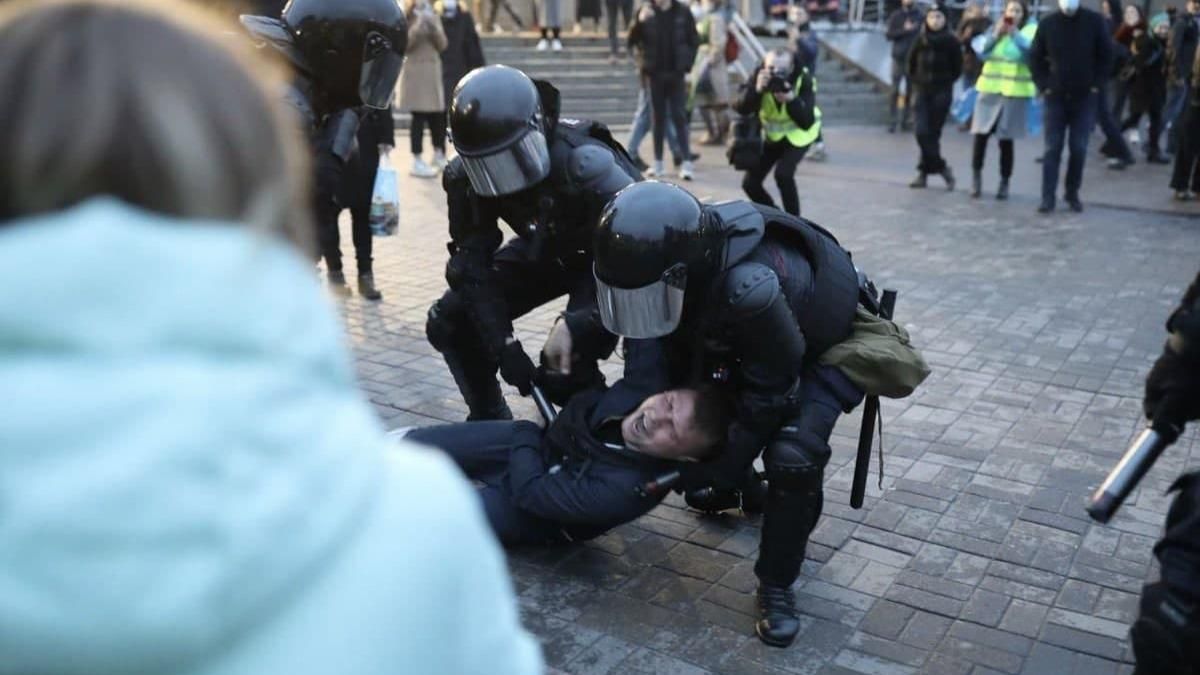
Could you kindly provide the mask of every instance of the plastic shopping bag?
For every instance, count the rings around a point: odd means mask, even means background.
[[[1043,124],[1044,108],[1043,98],[1039,97],[1035,97],[1030,100],[1026,114],[1027,130],[1028,135],[1033,136],[1037,136],[1041,134]]]
[[[384,237],[395,235],[398,230],[400,209],[397,178],[397,173],[390,163],[387,154],[381,153],[379,166],[377,172],[372,195],[369,219],[370,227],[374,236]]]
[[[951,112],[955,120],[962,124],[970,120],[973,114],[977,96],[977,92],[974,85],[963,90],[955,99],[952,105]]]

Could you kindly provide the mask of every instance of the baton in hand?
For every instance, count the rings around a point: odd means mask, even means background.
[[[537,408],[548,426],[554,422],[557,416],[557,412],[552,404],[538,385],[533,384],[531,390],[531,395]]]
[[[1176,441],[1182,430],[1181,426],[1165,420],[1166,415],[1158,415],[1152,424],[1141,433],[1129,447],[1119,462],[1090,499],[1086,510],[1090,517],[1101,523],[1107,523],[1144,476],[1164,450]]]

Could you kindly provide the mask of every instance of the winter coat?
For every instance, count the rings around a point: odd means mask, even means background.
[[[699,42],[695,21],[688,7],[677,1],[673,0],[666,11],[659,10],[653,3],[645,3],[638,9],[627,37],[629,48],[637,50],[639,69],[644,75],[657,75],[664,74],[681,75],[689,71],[693,65]]]
[[[907,75],[914,88],[930,90],[953,87],[954,82],[961,76],[963,60],[961,46],[954,34],[949,29],[933,32],[924,27],[910,50],[907,61]]]
[[[6,394],[0,413],[0,542],[0,673],[250,675],[255,674],[542,673],[538,646],[520,627],[507,567],[470,487],[448,459],[412,444],[390,442],[357,382],[337,313],[314,277],[311,261],[274,238],[240,224],[180,221],[100,197],[65,211],[0,225],[0,268],[14,282],[0,285],[0,378]],[[120,256],[96,256],[96,250],[121,251]]]
[[[442,23],[431,10],[422,12],[410,10],[408,14],[408,42],[405,59],[399,82],[399,108],[406,112],[442,112],[446,109],[443,87],[441,53],[447,46],[447,39],[442,27]]]
[[[1028,60],[1030,71],[1039,91],[1049,96],[1080,98],[1105,86],[1112,70],[1113,42],[1106,32],[1103,18],[1096,12],[1080,7],[1072,16],[1057,11],[1042,19],[1032,43]]]
[[[1128,84],[1129,95],[1136,108],[1149,109],[1161,106],[1165,103],[1166,88],[1165,45],[1151,33],[1144,32],[1137,35],[1133,40],[1130,47],[1130,60],[1121,76]]]
[[[991,27],[991,20],[986,17],[977,17],[963,22],[959,27],[957,35],[963,54],[963,74],[968,81],[972,83],[977,79],[982,68],[983,63],[970,44],[979,35],[986,33]]]
[[[892,42],[891,55],[893,59],[901,63],[905,63],[908,52],[916,39],[923,21],[921,12],[915,5],[907,9],[902,7],[894,11],[888,16],[886,38]],[[914,26],[911,30],[906,30],[904,26],[907,20]]]
[[[1167,55],[1167,79],[1170,84],[1181,84],[1189,82],[1192,74],[1192,66],[1200,39],[1200,16],[1183,13],[1172,27],[1168,44]]]
[[[473,69],[484,66],[485,62],[480,40],[475,28],[475,23],[471,14],[460,9],[452,15],[441,12],[441,20],[447,46],[441,55],[443,86],[447,108],[455,87],[460,79]]]

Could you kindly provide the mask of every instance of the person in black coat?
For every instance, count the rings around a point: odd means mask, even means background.
[[[444,32],[447,40],[447,47],[441,54],[444,91],[448,109],[454,88],[462,77],[472,70],[485,65],[485,59],[473,17],[457,0],[442,0],[440,13]]]
[[[892,43],[891,52],[892,63],[891,74],[892,91],[889,102],[889,133],[894,133],[898,124],[906,131],[909,127],[911,108],[907,101],[902,111],[899,106],[901,92],[908,88],[909,84],[906,79],[906,66],[908,53],[920,30],[922,19],[920,10],[916,7],[915,0],[902,0],[902,6],[891,13],[888,18],[886,37]],[[904,119],[897,119],[900,112]]]
[[[1130,58],[1123,73],[1128,83],[1129,101],[1129,115],[1121,124],[1122,132],[1138,127],[1143,114],[1150,118],[1149,139],[1147,146],[1147,162],[1165,164],[1169,161],[1161,155],[1159,141],[1163,125],[1162,116],[1166,98],[1166,71],[1165,64],[1167,28],[1166,23],[1160,23],[1155,31],[1148,31],[1144,20],[1135,31],[1130,47]]]
[[[680,176],[691,180],[693,170],[691,156],[686,108],[687,92],[685,77],[692,68],[699,45],[699,39],[694,18],[688,8],[677,0],[654,0],[643,5],[638,11],[627,37],[629,48],[637,50],[641,77],[648,86],[652,108],[653,146],[655,175],[663,175],[663,149],[666,125],[670,124],[674,127],[684,161]]]
[[[1192,66],[1190,92],[1180,116],[1180,138],[1170,186],[1175,192],[1173,197],[1180,202],[1191,199],[1195,193],[1200,193],[1200,49],[1196,49]]]
[[[963,58],[961,46],[957,38],[948,28],[944,11],[940,6],[934,6],[926,14],[923,26],[908,55],[906,72],[913,91],[916,127],[915,134],[920,150],[920,160],[917,168],[918,174],[909,187],[926,188],[928,174],[941,174],[949,191],[954,189],[955,181],[952,171],[940,153],[940,141],[943,127],[953,99],[953,85],[962,73]]]
[[[383,110],[369,110],[362,115],[357,137],[357,150],[347,161],[339,203],[350,210],[352,221],[352,238],[355,251],[358,291],[365,300],[378,301],[383,295],[376,289],[373,273],[373,235],[370,225],[370,214],[375,182],[381,155],[389,153],[395,144],[395,127],[391,109]],[[340,259],[340,232],[335,228],[331,233],[330,247]],[[340,295],[349,295],[349,287],[335,284],[330,287]]]

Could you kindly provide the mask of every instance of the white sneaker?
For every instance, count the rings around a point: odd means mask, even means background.
[[[549,41],[544,38],[539,40],[536,46],[536,51],[546,51],[549,47]]]
[[[440,151],[435,151],[433,161],[433,166],[440,171],[444,169],[448,163],[444,152]]]
[[[645,177],[652,178],[665,175],[664,165],[662,160],[656,160],[644,173]]]
[[[582,33],[583,32],[583,28],[581,24],[577,22],[574,26],[573,30],[572,32],[577,35]]]
[[[561,41],[557,38],[552,40],[551,47],[554,52],[562,51],[563,45]]]
[[[498,24],[493,24],[492,29],[492,34],[504,34],[504,29]]]
[[[692,161],[684,161],[681,166],[679,173],[679,177],[683,180],[690,181],[694,179],[694,167]]]
[[[410,172],[413,176],[421,178],[432,178],[437,176],[438,170],[428,164],[420,157],[414,158],[412,168]]]

